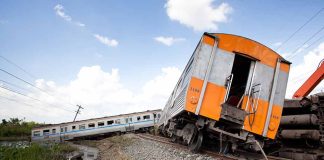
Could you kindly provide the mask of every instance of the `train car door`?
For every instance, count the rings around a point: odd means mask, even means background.
[[[245,110],[240,108],[241,107],[246,91],[250,89],[252,87],[249,87],[251,82],[251,79],[253,79],[251,72],[254,72],[255,59],[253,59],[247,56],[236,53],[235,55],[233,64],[231,74],[232,75],[227,78],[227,91],[225,101],[223,105],[222,106],[221,118],[239,125],[241,127],[244,123],[245,116],[247,115]]]
[[[126,132],[134,131],[134,126],[132,117],[127,117],[126,119],[125,117],[125,121],[126,125],[125,128]]]
[[[241,103],[245,92],[248,86],[249,86],[248,81],[250,73],[250,69],[253,61],[249,58],[236,54],[235,56],[233,65],[231,73],[231,81],[229,86],[227,86],[228,88],[228,93],[226,101],[226,103],[232,106],[236,106],[238,108],[240,104]]]

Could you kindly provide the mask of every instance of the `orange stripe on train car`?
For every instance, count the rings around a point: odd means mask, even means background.
[[[252,114],[248,114],[245,118],[244,123],[244,130],[257,134],[262,135],[264,128],[265,123],[268,109],[268,101],[266,101],[259,99],[258,102],[258,106],[256,111],[254,114],[252,110],[251,99],[250,100],[249,105],[247,109],[247,112]],[[248,97],[246,96],[245,95],[243,99],[242,106],[241,104],[242,109],[245,109],[247,103]]]
[[[189,111],[190,112],[195,113],[196,108],[198,103],[201,91],[201,89],[203,85],[203,80],[199,79],[195,77],[192,77],[190,81],[189,86],[187,92],[186,99],[186,103],[185,110]]]
[[[277,133],[280,123],[282,112],[282,108],[283,108],[282,106],[274,105],[273,107],[271,116],[269,125],[267,135],[268,138],[274,139]]]
[[[202,105],[200,109],[199,115],[215,120],[219,120],[221,111],[221,105],[223,102],[226,92],[226,91],[225,87],[214,84],[210,82],[208,82],[206,88],[203,101],[202,100]],[[199,79],[195,77],[192,77],[189,86],[187,93],[186,100],[186,105],[185,109],[190,112],[195,113],[200,96],[201,91],[203,84],[203,80]]]
[[[226,88],[225,87],[214,84],[215,83],[208,82],[207,85],[204,97],[200,111],[199,115],[215,120],[219,120],[221,112],[221,104],[223,103],[226,92]]]

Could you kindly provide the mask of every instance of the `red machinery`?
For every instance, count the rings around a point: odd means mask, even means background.
[[[315,72],[308,78],[298,90],[294,93],[293,98],[301,98],[305,97],[321,82],[324,77],[324,66],[323,59],[319,65],[319,66]]]

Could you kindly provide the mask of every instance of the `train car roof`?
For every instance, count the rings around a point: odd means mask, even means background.
[[[241,36],[232,34],[222,33],[204,33],[205,36],[210,36],[217,39],[218,41],[218,48],[234,53],[248,56],[260,61],[265,64],[274,67],[278,58],[283,62],[289,65],[292,63],[288,61],[279,54],[270,48],[266,46],[261,43],[251,39]]]
[[[157,109],[155,110],[149,110],[140,112],[136,112],[124,114],[115,115],[111,116],[108,116],[96,118],[87,119],[71,122],[67,122],[55,124],[47,124],[34,127],[33,129],[38,129],[51,127],[63,125],[66,125],[74,123],[89,121],[98,120],[108,118],[113,118],[125,116],[140,114],[145,113],[157,112],[162,111],[161,109]]]

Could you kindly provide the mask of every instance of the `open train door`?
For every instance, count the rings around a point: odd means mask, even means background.
[[[256,60],[250,57],[243,54],[236,53],[235,56],[231,72],[231,75],[227,78],[226,85],[227,88],[225,97],[221,116],[222,118],[230,121],[240,125],[243,125],[245,117],[247,112],[241,108],[243,101],[244,96],[250,96],[249,92],[259,92],[252,88],[259,86],[253,84],[253,78],[255,65]],[[233,113],[229,116],[228,113]]]

